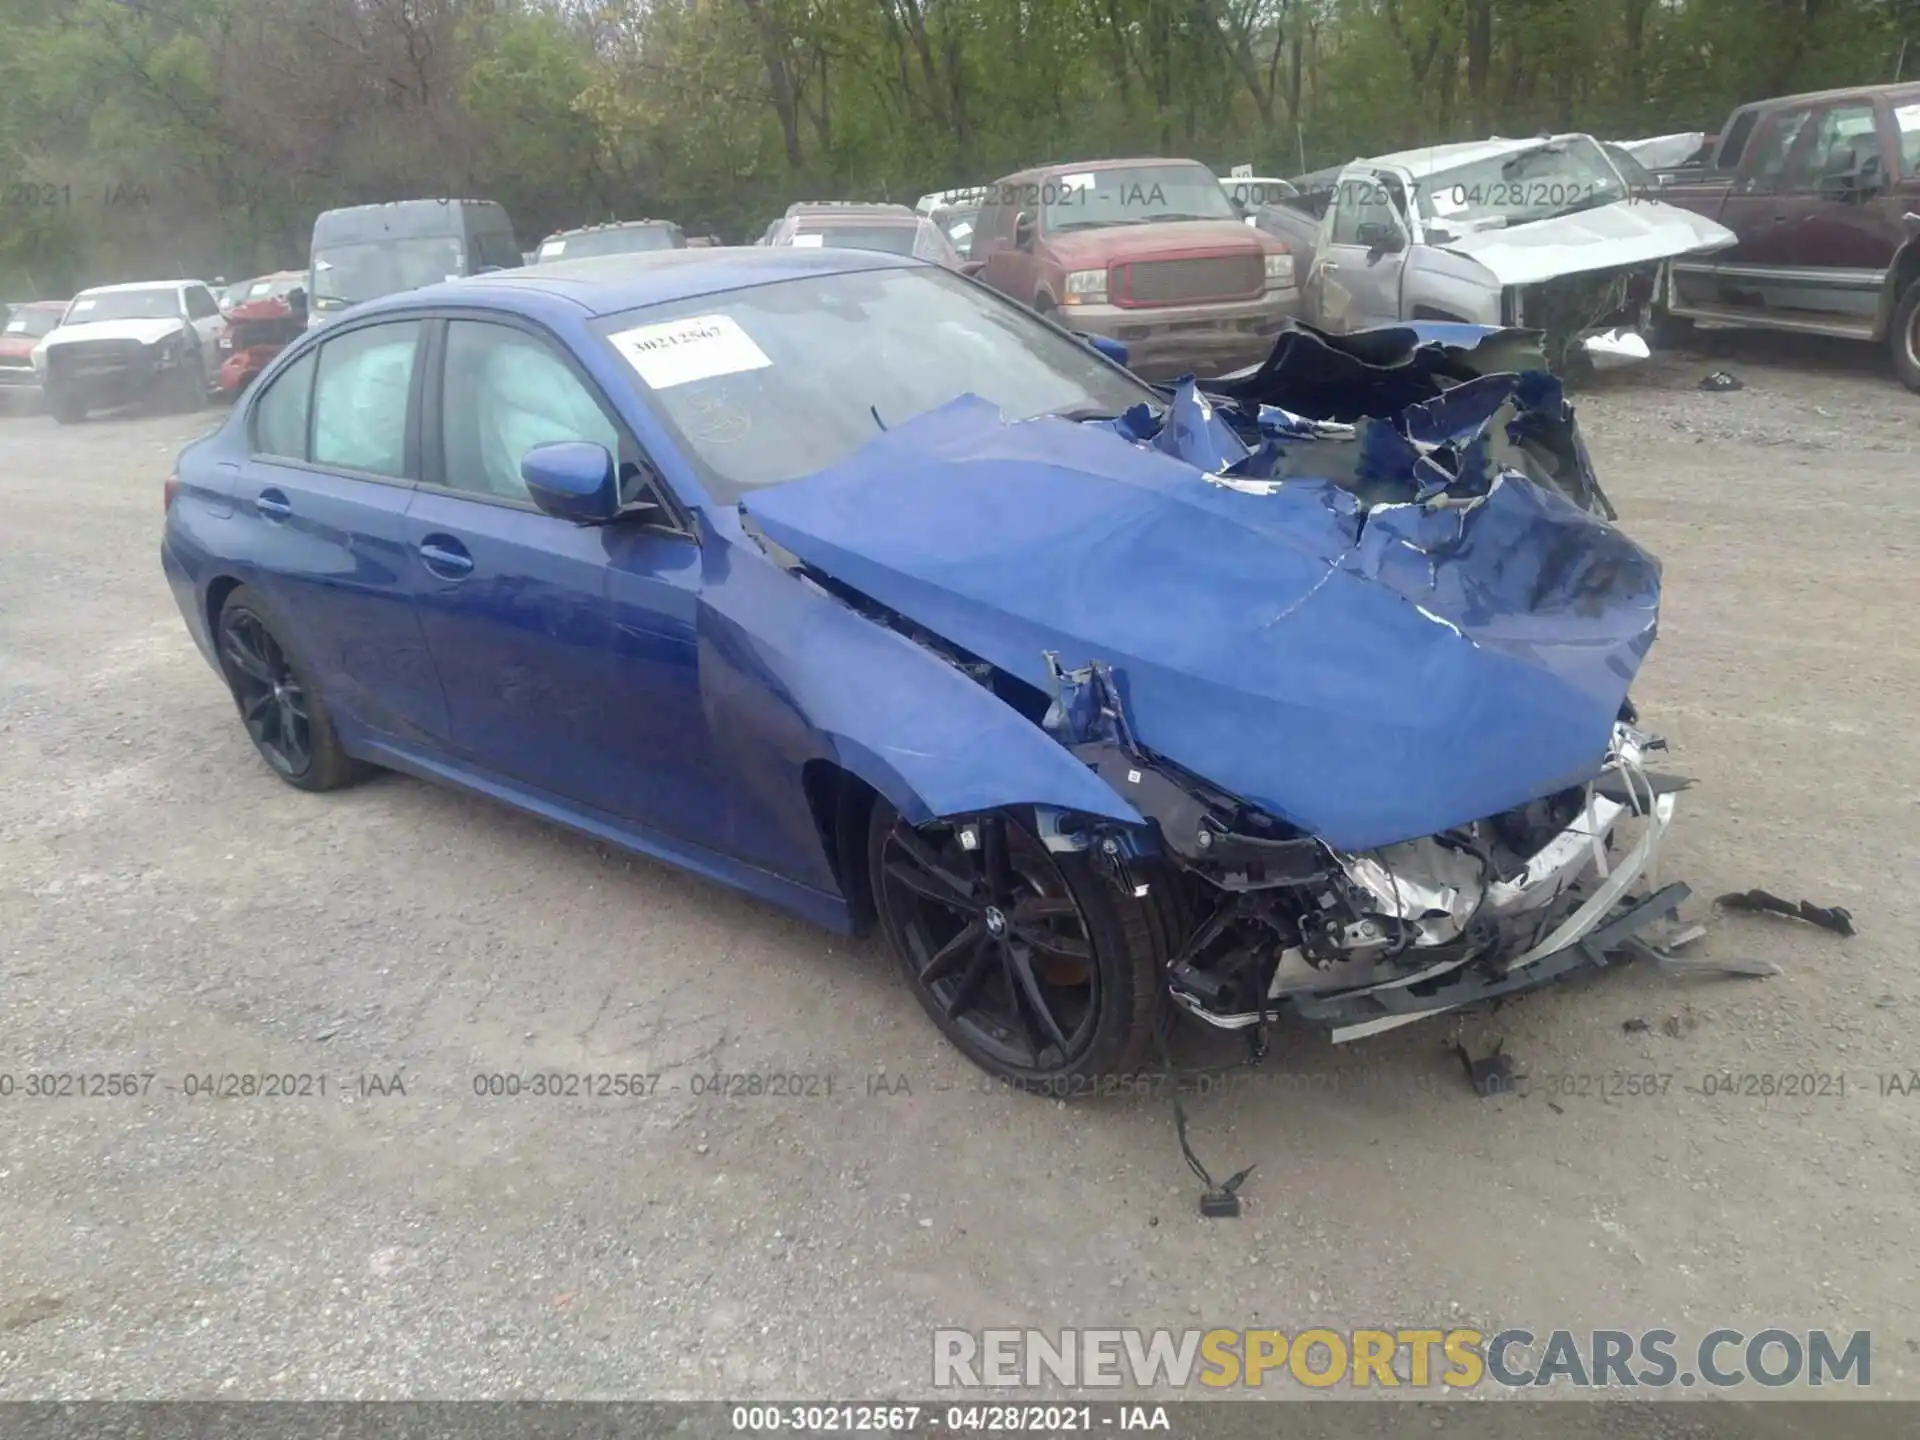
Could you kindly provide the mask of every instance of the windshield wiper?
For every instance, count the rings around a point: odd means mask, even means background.
[[[1153,213],[1145,217],[1146,221],[1196,221],[1237,218],[1232,216],[1204,215],[1180,212]]]

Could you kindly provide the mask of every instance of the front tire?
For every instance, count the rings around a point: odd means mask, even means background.
[[[336,789],[362,777],[371,767],[345,753],[313,676],[288,645],[284,628],[257,593],[242,585],[227,596],[216,625],[216,651],[243,724],[258,753],[281,778],[297,788],[317,792]]]
[[[83,397],[48,387],[43,394],[48,409],[56,423],[64,426],[80,423],[87,417],[87,406]]]
[[[1908,389],[1920,392],[1920,279],[1909,285],[1897,304],[1889,330],[1889,343],[1896,375]]]
[[[1080,852],[1051,851],[1039,840],[1030,810],[1003,810],[962,821],[910,827],[882,797],[875,801],[868,831],[868,867],[880,925],[910,987],[938,1029],[976,1065],[1020,1088],[1063,1095],[1093,1093],[1100,1080],[1138,1073],[1162,1014],[1162,934],[1146,899],[1124,895]],[[972,850],[962,843],[963,828],[977,836]]]
[[[174,385],[174,404],[180,413],[192,413],[205,407],[209,387],[198,349],[183,353]]]

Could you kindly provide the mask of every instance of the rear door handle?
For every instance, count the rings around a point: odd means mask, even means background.
[[[291,504],[284,493],[275,488],[270,488],[260,492],[255,501],[255,508],[262,517],[275,522],[285,521],[293,514]]]
[[[423,539],[417,549],[426,568],[432,573],[444,579],[457,580],[471,573],[474,567],[473,557],[459,541],[448,535],[436,534]]]

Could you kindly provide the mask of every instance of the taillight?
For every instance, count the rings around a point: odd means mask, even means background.
[[[164,483],[163,490],[163,500],[164,512],[169,512],[176,500],[180,489],[180,479],[177,471],[168,476]]]

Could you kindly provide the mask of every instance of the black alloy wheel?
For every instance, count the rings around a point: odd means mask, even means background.
[[[283,778],[297,781],[311,770],[314,758],[313,729],[306,690],[266,622],[249,607],[228,605],[221,615],[219,652],[245,726],[258,751]]]
[[[958,823],[909,826],[881,800],[870,828],[869,861],[878,918],[917,997],[940,1029],[979,1066],[1027,1088],[1119,1072],[1139,1061],[1159,999],[1152,929],[1138,900],[1123,900],[1078,852],[1051,852],[1021,815],[997,811]]]

